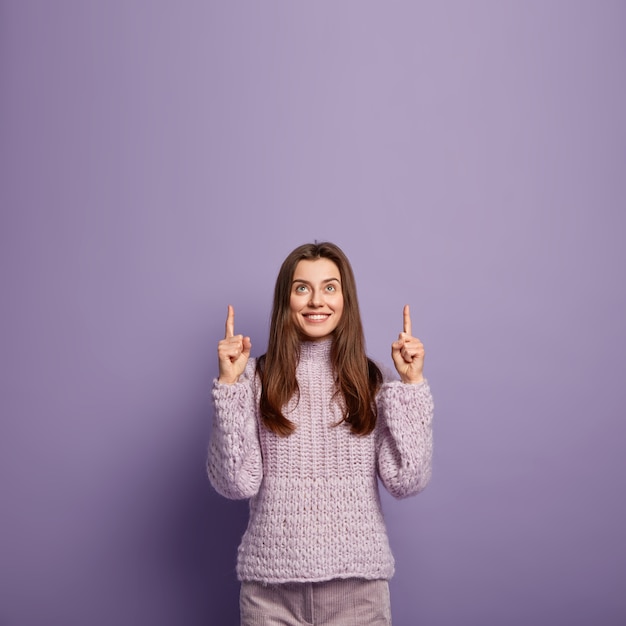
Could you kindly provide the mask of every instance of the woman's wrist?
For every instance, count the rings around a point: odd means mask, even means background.
[[[401,377],[402,382],[406,384],[418,384],[423,383],[425,379],[423,375],[419,375],[421,376],[415,378]]]
[[[233,378],[235,379],[230,378],[226,378],[221,376],[217,378],[217,382],[220,384],[234,384],[238,382],[239,377]]]

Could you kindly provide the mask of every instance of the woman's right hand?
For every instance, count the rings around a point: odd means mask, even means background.
[[[225,328],[225,338],[218,343],[219,376],[218,381],[220,383],[232,384],[238,381],[239,377],[243,372],[249,359],[251,348],[251,341],[249,337],[241,335],[234,335],[234,308],[229,304]]]

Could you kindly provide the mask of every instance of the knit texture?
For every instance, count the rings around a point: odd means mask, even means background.
[[[275,435],[260,423],[259,409],[260,385],[255,373],[255,361],[251,358],[238,383],[227,385],[214,381],[213,394],[215,413],[208,457],[208,475],[215,489],[227,498],[251,498],[249,523],[238,550],[237,572],[239,579],[271,583],[321,581],[336,578],[390,579],[394,571],[394,561],[389,545],[378,493],[378,476],[392,495],[399,498],[418,493],[426,486],[431,474],[433,401],[427,382],[411,385],[396,381],[385,381],[377,396],[378,418],[375,430],[368,436],[354,435],[342,420],[341,405],[334,394],[335,386],[330,357],[331,341],[303,343],[296,374],[301,394],[288,403],[285,414],[297,427],[288,438]]]

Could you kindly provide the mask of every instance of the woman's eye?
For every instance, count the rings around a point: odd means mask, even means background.
[[[298,293],[305,293],[306,291],[306,286],[304,285],[298,285],[295,290],[297,294]]]
[[[326,289],[330,292],[334,292],[336,289],[334,285],[327,285]]]

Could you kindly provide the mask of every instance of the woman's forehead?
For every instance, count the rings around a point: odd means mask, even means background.
[[[305,280],[309,281],[313,280],[321,282],[331,280],[341,280],[340,271],[338,267],[332,260],[323,257],[315,259],[304,259],[299,261],[294,271],[293,280]]]

